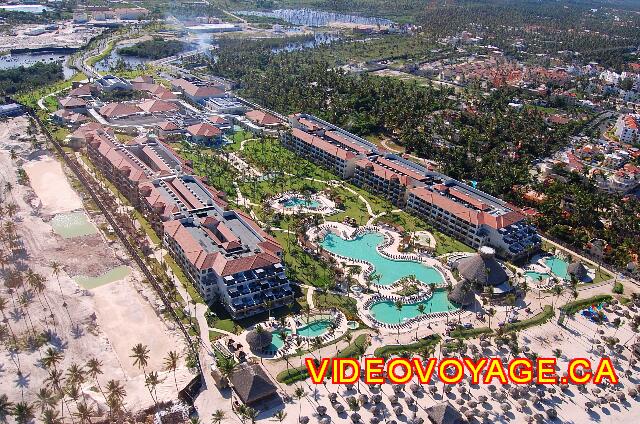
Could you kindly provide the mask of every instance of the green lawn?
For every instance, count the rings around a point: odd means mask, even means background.
[[[606,294],[600,294],[588,298],[575,300],[564,305],[559,309],[563,310],[566,314],[570,315],[574,314],[592,305],[596,304],[596,305],[602,302],[606,302],[611,300],[613,296]]]
[[[421,339],[415,343],[404,345],[390,345],[378,347],[374,352],[374,357],[387,357],[405,352],[414,353],[422,353],[426,349],[433,350],[440,340],[440,335],[434,334]]]
[[[550,305],[546,305],[542,311],[531,318],[513,323],[509,323],[505,324],[502,328],[502,332],[505,333],[523,330],[527,328],[543,324],[550,320],[555,314],[553,309]]]
[[[458,338],[462,339],[473,338],[478,337],[483,334],[490,334],[494,331],[487,327],[481,327],[479,328],[473,328],[469,329],[459,328],[451,331],[450,336],[454,338]]]
[[[174,274],[183,285],[189,294],[193,301],[197,303],[205,303],[203,298],[184,273],[181,267],[179,267],[172,257],[167,253],[164,257],[165,261]]]
[[[337,358],[359,358],[364,352],[370,343],[369,336],[368,334],[360,334],[344,349],[339,351],[335,356]],[[309,376],[306,366],[303,366],[282,371],[276,377],[276,381],[289,385],[299,381],[306,380]],[[331,363],[330,365],[325,378],[331,378]]]
[[[313,298],[316,308],[336,308],[343,312],[348,320],[355,320],[360,321],[360,320],[357,314],[357,310],[356,301],[352,298],[349,297],[331,293],[318,293],[317,291],[313,293]]]

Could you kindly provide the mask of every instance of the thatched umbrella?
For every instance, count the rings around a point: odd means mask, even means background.
[[[404,390],[404,385],[396,384],[392,386],[394,393],[399,393]]]
[[[616,403],[616,399],[615,396],[611,395],[607,396],[606,398],[609,403]]]
[[[406,401],[407,405],[409,406],[413,405],[416,401],[413,397],[407,397],[405,401]]]
[[[345,406],[340,403],[337,402],[333,404],[333,406],[337,413],[340,414],[344,412],[345,410]]]
[[[638,396],[638,392],[637,390],[633,388],[629,388],[628,391],[628,395],[633,398],[634,398]]]
[[[355,412],[351,414],[350,418],[353,423],[357,423],[360,422],[361,418],[360,414],[359,414],[356,412]]]
[[[468,402],[468,406],[472,408],[476,408],[478,404],[478,402],[473,400],[472,400]]]
[[[553,387],[549,387],[548,391],[550,391],[548,392],[554,394],[556,393],[556,389]]]
[[[592,409],[595,405],[592,401],[588,401],[585,403],[585,407],[588,409]]]
[[[329,400],[333,403],[336,402],[337,398],[337,393],[331,392],[328,396]]]
[[[489,345],[490,347],[490,343],[486,340],[482,340],[480,343],[480,346],[484,348],[488,347]]]
[[[396,405],[393,409],[396,416],[402,415],[403,411],[403,407],[400,405]]]
[[[462,395],[463,394],[467,393],[468,389],[466,387],[462,386],[459,387],[459,391]]]
[[[480,395],[479,397],[478,395],[478,400],[483,403],[486,402],[487,402],[488,398],[486,395]]]
[[[623,391],[619,391],[615,393],[617,397],[620,401],[624,401],[626,397]]]
[[[327,416],[325,416],[320,419],[320,424],[330,424],[331,422],[331,418]]]
[[[437,392],[437,388],[434,384],[433,386],[429,386],[429,391],[432,395],[436,393]]]
[[[463,415],[469,420],[471,420],[474,416],[474,412],[471,410],[467,410],[469,411],[465,411]]]
[[[536,395],[532,395],[530,398],[531,403],[534,404],[534,405],[539,403],[540,401],[540,397]]]
[[[259,352],[271,345],[272,340],[273,336],[271,332],[265,330],[260,327],[255,327],[257,328],[249,332],[246,336],[246,340],[251,350],[255,352]]]
[[[510,410],[511,409],[511,405],[509,403],[505,402],[504,402],[502,403],[501,404],[501,408],[506,411]]]
[[[463,413],[469,410],[470,409],[466,406],[463,405],[459,407],[458,410]]]
[[[592,393],[596,395],[600,393],[601,391],[602,390],[598,387],[596,387],[592,389]]]
[[[464,399],[460,398],[459,397],[456,401],[457,404],[459,405],[463,405],[465,403]]]
[[[326,406],[322,405],[318,405],[316,409],[316,413],[320,416],[322,416],[326,414],[327,410]]]
[[[446,385],[444,388],[444,392],[446,393],[450,393],[453,389],[451,385]]]
[[[548,409],[547,408],[546,413],[548,418],[553,420],[553,419],[557,418],[557,414],[558,415],[556,410],[552,408]]]
[[[398,396],[394,395],[390,395],[392,396],[389,396],[389,399],[391,404],[395,404],[398,403]]]
[[[480,415],[483,419],[487,419],[489,416],[490,415],[488,411],[485,410],[480,413]]]
[[[372,416],[369,421],[370,423],[371,424],[378,424],[380,423],[380,419],[378,417],[374,416]]]
[[[363,405],[369,402],[369,399],[367,395],[365,394],[361,394],[358,396],[358,400],[361,405]]]
[[[374,394],[372,397],[373,403],[378,404],[382,401],[382,395],[380,394]]]
[[[415,394],[416,393],[417,393],[421,390],[421,386],[415,383],[412,383],[410,386],[410,391]]]
[[[606,404],[608,402],[606,398],[607,397],[600,397],[602,398],[598,398],[598,402],[602,405]]]
[[[495,385],[492,384],[487,387],[490,392],[495,392],[497,389]]]
[[[527,405],[527,401],[524,399],[520,399],[519,398],[518,403],[522,408],[525,408]]]
[[[299,423],[302,424],[308,424],[309,422],[310,421],[308,416],[301,416],[299,419]]]
[[[542,422],[544,420],[544,416],[542,414],[538,413],[537,412],[534,416],[534,419],[538,422]]]

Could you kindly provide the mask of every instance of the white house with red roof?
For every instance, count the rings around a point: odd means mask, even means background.
[[[639,128],[640,126],[640,115],[634,114],[627,115],[623,115],[619,117],[614,127],[614,133],[622,142],[629,143],[640,140]]]
[[[212,98],[225,97],[225,91],[224,87],[214,85],[195,83],[182,79],[176,79],[171,81],[171,84],[173,89],[182,93],[193,102],[203,104],[208,99]]]

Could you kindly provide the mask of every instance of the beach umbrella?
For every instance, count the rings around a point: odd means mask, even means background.
[[[607,402],[607,401],[606,397],[601,397],[600,399],[599,397],[597,401],[602,405],[606,404]]]
[[[308,424],[310,420],[309,421],[309,417],[305,416],[301,416],[299,419],[299,423],[302,424]]]
[[[592,389],[592,393],[597,395],[598,394],[602,391],[601,390],[599,387],[596,387]]]
[[[548,418],[553,420],[553,419],[557,418],[557,414],[558,415],[556,410],[552,408],[548,409],[547,408],[546,413]]]
[[[380,423],[380,419],[374,416],[370,418],[369,421],[370,424],[378,424]]]
[[[407,397],[406,400],[407,405],[409,405],[409,406],[414,404],[415,403],[415,399],[412,397]]]
[[[444,392],[446,393],[450,393],[452,390],[453,389],[451,385],[446,385],[444,388]]]
[[[537,412],[534,416],[534,419],[538,422],[542,422],[544,420],[544,416],[542,414],[538,413]]]
[[[530,400],[534,405],[539,403],[540,401],[540,397],[536,395],[532,395],[534,396],[531,396]]]
[[[463,415],[468,419],[470,419],[474,416],[474,412],[471,410],[467,410],[469,411],[465,411]]]
[[[489,412],[485,410],[480,413],[480,415],[483,419],[487,419],[489,416]]]
[[[610,403],[614,403],[616,402],[616,398],[612,395],[610,395],[606,397],[607,401]]]
[[[469,407],[474,408],[476,408],[478,404],[478,402],[473,400],[472,400],[468,402]]]
[[[398,397],[395,395],[391,395],[390,397],[389,395],[389,399],[391,404],[394,404],[398,403]]]
[[[358,402],[359,401],[361,405],[363,405],[369,402],[369,399],[367,395],[365,394],[360,394],[358,398]]]
[[[398,416],[402,414],[403,412],[403,407],[400,405],[396,405],[393,409],[395,414]]]
[[[410,390],[412,393],[416,393],[420,391],[421,390],[421,386],[415,383],[412,383],[410,386]]]
[[[327,416],[325,416],[320,419],[320,424],[330,424],[331,422],[331,418]]]
[[[376,394],[372,396],[373,403],[374,402],[376,404],[380,403],[382,400],[382,396],[380,394]]]
[[[589,401],[588,400],[585,404],[585,406],[587,409],[591,409],[595,406],[593,402]]]
[[[350,418],[353,423],[357,423],[360,422],[361,416],[356,412],[355,412],[351,414]]]
[[[335,411],[339,414],[343,413],[345,410],[344,406],[340,403],[335,403],[333,404]]]
[[[488,399],[486,395],[480,395],[479,397],[478,395],[478,400],[483,403],[486,402],[487,402]]]
[[[435,394],[437,392],[437,388],[434,384],[434,386],[429,386],[429,389],[428,389],[431,394]]]
[[[464,399],[460,398],[459,397],[456,401],[457,404],[459,405],[463,405],[465,403]]]
[[[511,409],[511,405],[509,403],[503,402],[505,403],[501,403],[501,408],[506,411],[510,410]]]
[[[396,394],[401,392],[403,388],[403,385],[394,385],[392,387],[395,394],[396,392]]]
[[[518,403],[522,408],[525,408],[527,405],[527,401],[524,399],[520,399],[519,398]]]
[[[625,399],[625,395],[623,391],[618,391],[616,394],[617,398],[621,401],[624,401]]]
[[[459,392],[463,394],[467,393],[467,391],[468,391],[466,387],[462,386],[459,387]]]
[[[459,411],[463,413],[468,410],[469,410],[469,408],[463,405],[464,406],[460,406],[458,409]]]
[[[320,416],[322,416],[326,414],[327,410],[326,406],[323,405],[319,405],[316,409],[317,414]]]
[[[496,386],[492,384],[487,387],[489,391],[494,392],[497,390]]]
[[[638,396],[638,392],[637,390],[633,388],[629,388],[628,391],[628,395],[633,398],[634,398]]]
[[[551,393],[554,394],[556,393],[556,389],[553,387],[551,387],[547,390]]]
[[[336,402],[337,398],[337,393],[331,392],[333,393],[329,393],[328,397],[329,399],[332,403]]]

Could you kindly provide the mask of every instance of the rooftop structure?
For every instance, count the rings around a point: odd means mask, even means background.
[[[225,89],[219,86],[196,83],[182,79],[176,79],[171,81],[171,84],[174,89],[178,90],[191,100],[197,103],[203,103],[207,99],[221,97],[225,97]]]
[[[345,179],[349,179],[355,184],[383,196],[393,203],[427,220],[444,232],[452,235],[476,249],[486,244],[496,248],[502,257],[515,258],[539,247],[541,241],[535,229],[525,221],[525,216],[514,207],[480,190],[397,155],[380,151],[374,144],[313,116],[305,114],[296,114],[289,117],[293,128],[290,133],[281,135],[283,144],[295,152],[328,169]]]

